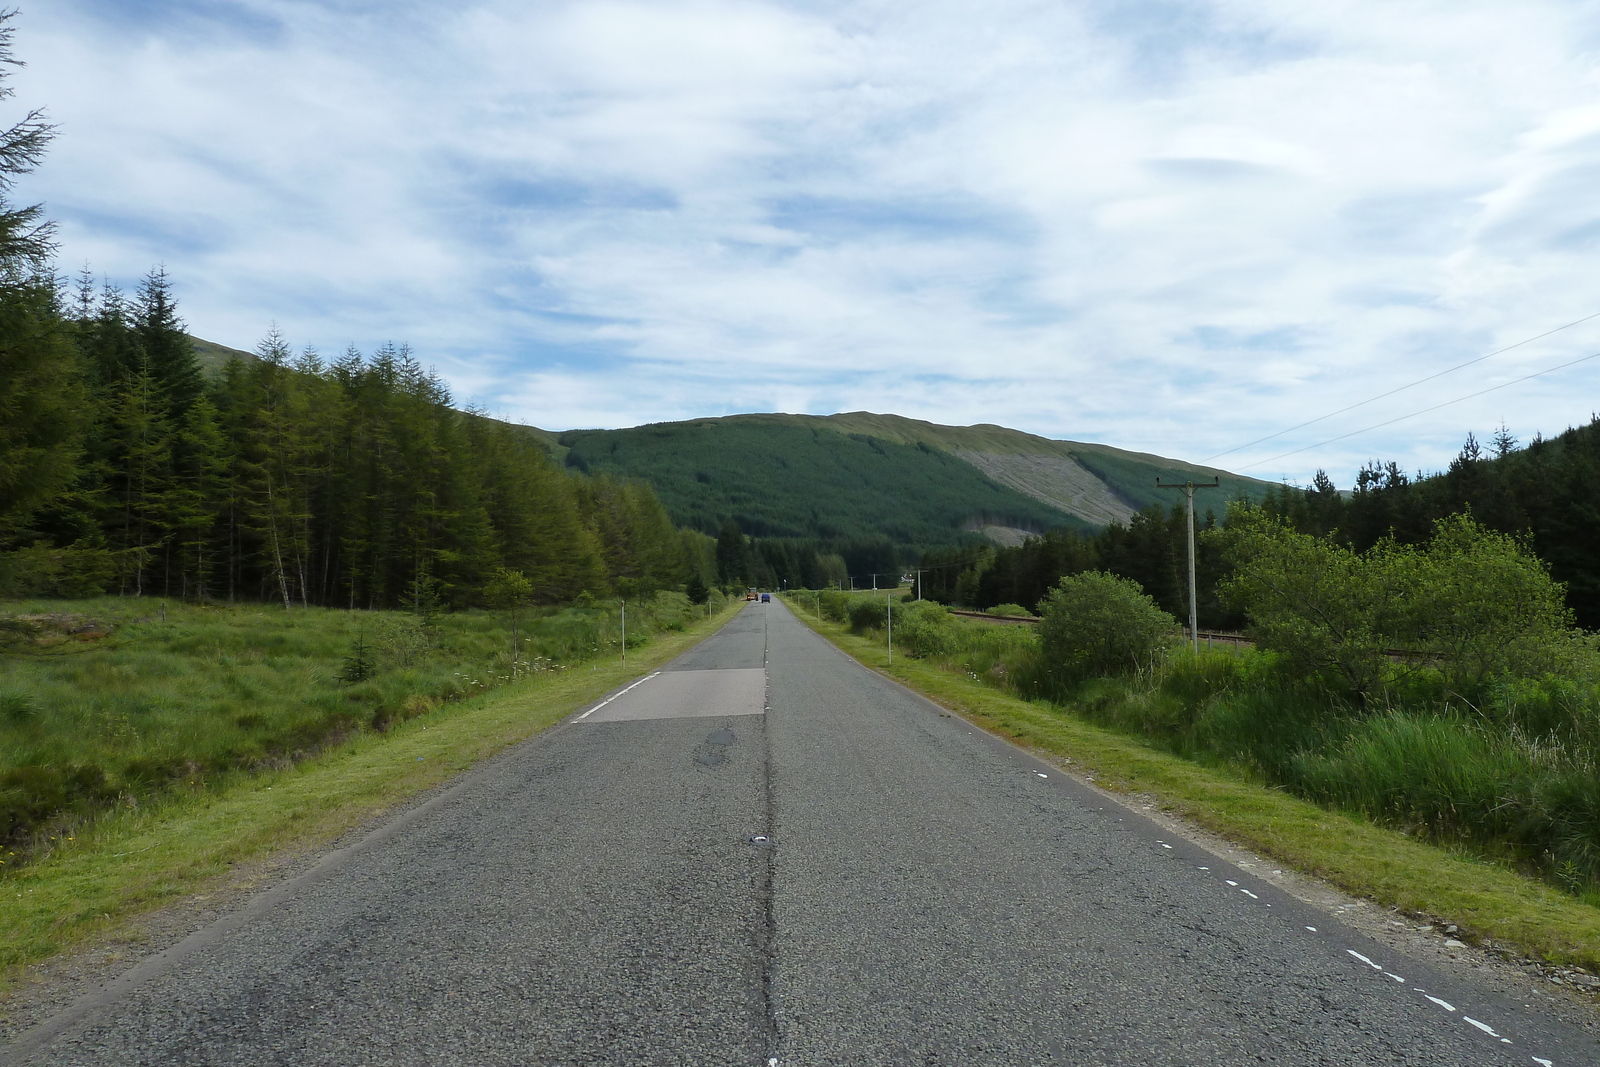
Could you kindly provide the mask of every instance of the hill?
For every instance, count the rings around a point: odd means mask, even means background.
[[[236,358],[249,363],[255,362],[259,357],[254,353],[229,347],[187,334],[193,348],[196,359],[203,373],[210,377],[218,376],[230,360]]]
[[[746,533],[757,536],[859,541],[884,539],[905,545],[951,544],[988,525],[1020,533],[1082,523],[1059,509],[985,477],[977,468],[938,448],[763,417],[735,417],[653,425],[614,431],[576,431],[559,435],[567,465],[589,473],[641,478],[653,486],[675,521],[713,534],[732,516]]]
[[[1224,491],[1214,504],[1236,497],[1261,498],[1270,484],[1164,458],[1097,445],[1048,439],[999,426],[949,427],[892,415],[857,412],[828,416],[756,414],[657,424],[619,430],[578,430],[557,435],[558,457],[579,470],[645,479],[655,488],[676,522],[714,533],[730,515],[751,535],[835,539],[887,538],[906,545],[952,544],[979,532],[1000,543],[1018,543],[1026,534],[1050,528],[1090,529],[1128,518],[1151,502],[1174,503],[1175,493],[1155,489],[1156,479],[1221,478]]]

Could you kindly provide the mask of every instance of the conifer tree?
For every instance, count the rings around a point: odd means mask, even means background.
[[[21,535],[36,511],[59,498],[78,478],[86,398],[75,350],[59,314],[55,287],[42,278],[0,281],[0,545]]]
[[[22,119],[0,133],[0,268],[13,280],[48,272],[53,249],[54,224],[44,217],[42,204],[20,207],[11,205],[9,194],[18,176],[30,172],[40,163],[55,132],[55,127],[47,121],[43,109],[36,108],[29,111]],[[12,98],[15,91],[4,81],[11,75],[8,69],[25,65],[14,56],[12,45],[15,31],[11,23],[18,11],[0,11],[0,101]]]

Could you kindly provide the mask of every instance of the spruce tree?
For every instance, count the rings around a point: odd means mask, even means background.
[[[191,340],[178,316],[170,280],[164,268],[150,270],[142,281],[133,308],[133,325],[136,338],[143,351],[149,373],[159,382],[171,416],[179,422],[203,393],[204,383]]]
[[[0,133],[0,269],[12,280],[47,272],[55,247],[53,240],[54,224],[44,217],[42,204],[20,207],[10,203],[9,194],[19,176],[32,171],[40,163],[55,132],[55,127],[46,120],[43,109],[36,108],[29,111],[22,119]],[[4,82],[11,75],[9,69],[25,65],[14,56],[12,46],[15,30],[12,22],[18,11],[0,11],[0,101],[12,98],[15,91]]]

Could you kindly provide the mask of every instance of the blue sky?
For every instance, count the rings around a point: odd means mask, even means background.
[[[715,0],[584,3],[49,0],[18,16],[14,110],[43,104],[62,129],[48,161],[17,192],[60,220],[63,269],[83,266],[123,286],[164,263],[195,334],[248,349],[274,324],[294,343],[326,352],[404,340],[467,401],[543,427],[613,426],[743,411],[888,411],[950,424],[988,422],[1198,461],[1600,310],[1600,9],[1591,3],[1215,2],[764,3]],[[1303,482],[1320,466],[1344,486],[1370,457],[1436,470],[1469,432],[1555,433],[1600,409],[1600,359],[1321,448],[1279,455],[1600,350],[1600,318],[1226,458],[1233,470]]]

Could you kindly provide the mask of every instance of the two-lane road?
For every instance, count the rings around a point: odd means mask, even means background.
[[[1595,1040],[1467,983],[1405,960],[851,662],[775,604],[749,606],[718,634],[655,675],[468,775],[459,785],[231,921],[214,927],[27,1038],[14,1052],[50,1064],[1102,1064],[1600,1064]]]

